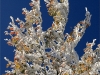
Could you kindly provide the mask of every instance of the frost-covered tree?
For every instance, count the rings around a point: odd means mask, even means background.
[[[69,6],[68,0],[60,0],[60,2],[57,1],[59,0],[44,0],[46,4],[46,6],[48,10],[49,15],[53,17],[54,20],[51,27],[46,30],[48,31],[43,31],[42,28],[42,18],[40,10],[40,0],[31,0],[31,3],[28,4],[33,8],[30,11],[25,8],[21,9],[24,11],[21,13],[25,15],[25,22],[21,20],[18,17],[16,20],[11,16],[10,17],[12,21],[13,22],[10,22],[8,27],[6,28],[10,30],[10,32],[6,31],[5,30],[5,35],[10,35],[11,37],[11,39],[4,39],[6,40],[8,45],[13,46],[15,47],[14,51],[15,51],[14,61],[13,62],[8,59],[9,58],[4,57],[4,59],[8,62],[7,67],[11,67],[13,69],[10,71],[6,70],[4,75],[99,75],[100,67],[100,44],[98,44],[98,46],[94,51],[92,48],[95,44],[96,38],[95,40],[94,38],[92,43],[86,43],[86,47],[84,50],[85,54],[81,57],[81,60],[79,60],[79,57],[76,51],[75,52],[75,48],[80,40],[84,34],[86,29],[90,26],[91,15],[89,11],[85,7],[86,12],[85,16],[86,16],[84,20],[80,21],[74,28],[72,32],[69,35],[68,33],[64,34],[65,27],[68,20]],[[15,24],[15,21],[19,23],[18,24],[18,25]],[[50,49],[50,51],[46,51],[46,49]]]

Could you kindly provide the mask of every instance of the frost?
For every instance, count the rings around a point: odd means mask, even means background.
[[[18,22],[18,25],[15,25],[14,18],[11,15],[10,17],[12,21],[12,22],[8,23],[11,24],[6,28],[10,30],[10,32],[6,31],[5,32],[4,31],[5,35],[10,35],[11,37],[11,39],[3,39],[8,42],[6,43],[11,46],[15,46],[16,49],[14,49],[15,53],[14,60],[14,62],[11,61],[5,57],[3,58],[8,62],[7,67],[8,67],[14,68],[10,71],[4,71],[7,73],[4,75],[99,75],[100,73],[100,44],[98,44],[98,46],[94,51],[92,48],[95,44],[96,38],[95,40],[94,38],[92,43],[86,43],[86,47],[84,50],[85,53],[84,54],[81,58],[81,60],[79,60],[79,57],[76,51],[75,52],[75,47],[76,47],[78,43],[81,39],[84,34],[86,29],[90,26],[91,15],[86,6],[85,8],[86,12],[85,16],[86,16],[84,20],[80,21],[74,28],[72,32],[69,35],[68,33],[64,34],[65,27],[68,20],[69,6],[68,0],[61,0],[59,3],[58,0],[44,0],[46,3],[46,7],[47,5],[49,15],[53,17],[54,20],[50,28],[47,29],[47,31],[43,31],[42,28],[42,18],[40,10],[40,0],[30,0],[33,2],[29,3],[32,8],[30,11],[25,8],[21,9],[24,11],[21,13],[25,15],[25,22],[21,20],[18,17],[15,21]],[[50,49],[50,51],[45,51],[48,49]]]

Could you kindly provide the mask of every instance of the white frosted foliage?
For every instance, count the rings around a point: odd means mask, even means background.
[[[17,49],[14,49],[15,52],[14,61],[11,61],[5,57],[4,58],[8,63],[6,67],[10,67],[13,69],[10,71],[4,71],[7,73],[4,75],[100,75],[100,44],[98,44],[98,46],[94,51],[92,48],[95,44],[96,38],[95,40],[94,38],[92,43],[86,43],[86,48],[84,49],[84,53],[85,52],[81,58],[81,60],[79,60],[79,57],[76,51],[75,52],[75,47],[76,47],[79,41],[80,41],[84,34],[86,29],[90,26],[91,15],[86,6],[85,8],[86,12],[85,15],[86,17],[75,26],[73,30],[70,34],[68,33],[64,34],[65,27],[68,20],[69,7],[69,3],[68,0],[60,0],[60,2],[57,0],[44,0],[48,9],[48,11],[49,15],[53,17],[54,21],[52,23],[51,27],[46,30],[48,31],[43,31],[42,28],[42,18],[40,10],[40,0],[31,0],[31,3],[28,4],[33,8],[31,10],[27,10],[26,8],[21,9],[24,11],[21,13],[25,15],[25,22],[21,20],[18,18],[15,20],[14,19],[12,16],[10,16],[11,20],[8,27],[6,28],[10,30],[11,31],[4,31],[5,35],[10,35],[11,37],[11,39],[3,39],[8,42],[6,43],[11,46],[13,46]],[[15,25],[15,21],[17,22],[18,22],[18,25]]]

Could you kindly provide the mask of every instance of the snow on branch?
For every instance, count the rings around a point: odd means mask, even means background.
[[[4,31],[5,35],[10,35],[11,37],[11,39],[3,39],[8,42],[7,43],[8,45],[13,46],[15,47],[14,51],[15,51],[14,61],[13,62],[8,59],[5,56],[4,58],[8,63],[6,67],[8,68],[9,67],[13,69],[10,71],[6,70],[4,75],[99,75],[100,73],[100,44],[98,44],[98,46],[94,51],[92,48],[95,44],[96,38],[95,40],[94,38],[92,43],[86,43],[86,48],[84,49],[84,53],[85,52],[81,58],[81,60],[79,60],[79,57],[76,51],[75,52],[75,48],[80,40],[84,34],[86,29],[90,26],[91,15],[87,8],[85,8],[86,10],[85,19],[81,21],[76,25],[71,33],[68,33],[64,34],[65,27],[68,20],[69,7],[69,3],[68,0],[60,0],[60,2],[57,1],[59,0],[44,0],[46,4],[46,6],[48,10],[49,15],[53,17],[54,20],[50,28],[47,29],[47,31],[43,31],[42,28],[42,18],[40,10],[40,0],[30,0],[32,1],[28,4],[33,8],[31,10],[27,10],[26,8],[21,9],[23,10],[22,14],[25,15],[25,22],[21,20],[18,17],[15,21],[19,24],[17,25],[15,25],[14,19],[11,15],[10,17],[12,21],[13,22],[10,22],[8,27],[6,28],[10,30],[8,31]]]

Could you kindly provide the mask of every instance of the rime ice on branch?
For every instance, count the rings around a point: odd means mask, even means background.
[[[42,28],[42,18],[40,10],[40,0],[31,0],[31,3],[28,4],[33,8],[30,11],[25,8],[21,9],[24,11],[21,13],[25,15],[25,22],[21,20],[18,17],[14,22],[14,19],[11,15],[10,17],[12,21],[13,22],[10,22],[8,27],[6,28],[10,30],[10,32],[6,31],[5,30],[5,35],[10,35],[11,37],[11,39],[4,39],[6,40],[8,45],[13,46],[15,47],[14,52],[15,50],[14,62],[11,61],[5,57],[4,58],[8,63],[6,67],[9,67],[14,68],[10,71],[4,71],[7,73],[4,75],[98,75],[100,70],[100,44],[94,51],[92,48],[93,44],[94,46],[95,44],[96,39],[94,39],[92,43],[86,43],[86,47],[84,50],[85,54],[81,57],[81,59],[80,61],[77,52],[74,50],[80,40],[85,32],[86,28],[90,26],[90,22],[91,16],[89,11],[85,7],[86,11],[86,15],[85,13],[86,18],[78,23],[77,24],[74,28],[72,32],[69,35],[68,33],[64,34],[65,26],[68,20],[69,6],[68,0],[61,0],[59,3],[58,0],[43,0],[46,2],[46,6],[48,10],[49,15],[53,17],[54,20],[50,28],[47,29],[47,31],[43,31]],[[15,21],[18,22],[18,25],[15,25]],[[51,49],[50,51],[46,51],[46,49]]]

